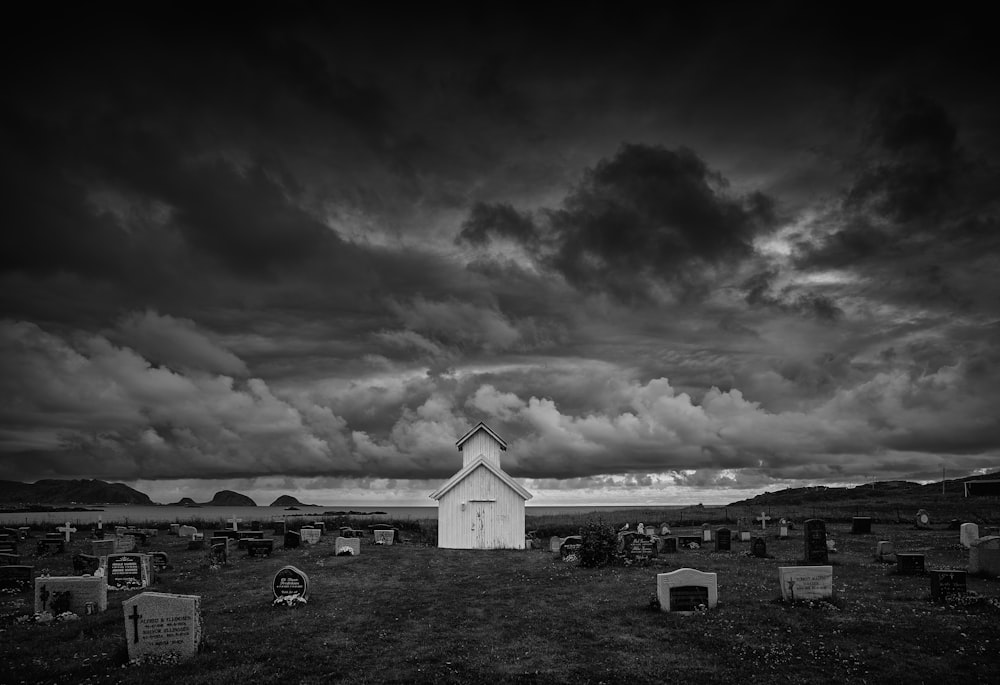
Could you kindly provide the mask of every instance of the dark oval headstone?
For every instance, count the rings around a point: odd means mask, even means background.
[[[273,581],[273,592],[275,598],[279,598],[293,595],[297,595],[303,599],[308,599],[309,583],[308,577],[303,571],[293,566],[289,565],[280,569],[275,575]]]

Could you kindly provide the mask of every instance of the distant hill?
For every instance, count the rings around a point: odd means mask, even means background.
[[[245,495],[228,490],[224,490],[216,493],[210,502],[205,503],[206,506],[257,506],[255,501]]]
[[[283,495],[275,499],[270,506],[273,507],[300,506],[305,506],[293,496],[287,495]]]
[[[99,480],[65,480],[47,479],[28,484],[14,481],[0,481],[0,502],[8,504],[68,504],[73,503],[96,504],[104,503],[150,505],[154,504],[147,495],[121,483],[110,483]]]
[[[185,497],[177,502],[171,503],[167,506],[200,506],[194,500],[189,497]]]

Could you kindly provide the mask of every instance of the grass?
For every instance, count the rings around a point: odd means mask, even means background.
[[[0,597],[0,682],[23,683],[355,683],[605,683],[677,681],[691,683],[996,682],[996,655],[1000,645],[1000,609],[982,599],[954,606],[930,603],[928,578],[893,574],[894,567],[871,560],[876,540],[892,539],[898,551],[924,550],[928,567],[965,567],[966,555],[954,530],[916,531],[909,526],[875,525],[873,535],[850,536],[848,524],[827,527],[841,552],[831,556],[836,597],[832,602],[781,603],[776,567],[796,564],[802,553],[801,529],[789,541],[767,540],[771,560],[746,557],[747,544],[735,543],[731,554],[702,549],[663,556],[650,566],[585,569],[556,559],[546,551],[459,551],[418,544],[379,546],[365,544],[360,557],[336,557],[331,536],[312,548],[281,550],[267,560],[237,558],[231,566],[212,571],[202,552],[187,552],[185,541],[160,534],[148,547],[168,552],[173,569],[160,575],[151,590],[201,595],[206,641],[202,654],[184,663],[127,664],[121,601],[134,593],[110,592],[108,612],[74,621],[44,625],[18,619],[33,611],[29,595]],[[682,616],[650,609],[657,573],[688,567],[719,573],[719,607],[706,613]],[[272,607],[270,583],[275,571],[285,564],[293,564],[310,575],[310,602],[295,608]],[[89,550],[89,542],[79,538],[64,556],[23,561],[56,574],[71,572],[71,553]],[[984,598],[1000,596],[998,579],[969,578],[968,588]]]

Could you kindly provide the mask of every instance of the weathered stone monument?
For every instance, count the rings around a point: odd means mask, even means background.
[[[779,580],[783,601],[806,601],[832,598],[833,590],[832,578],[833,574],[833,566],[797,566],[793,567],[779,567]]]
[[[347,538],[338,536],[335,541],[335,554],[340,555],[344,555],[349,553],[345,550],[349,550],[350,555],[355,556],[360,555],[361,551],[361,540],[358,538]]]
[[[395,530],[388,529],[390,530],[382,529],[384,530],[374,530],[374,542],[378,545],[391,545],[394,543],[395,535]]]
[[[891,563],[895,562],[895,550],[893,541],[878,541],[876,546],[875,555],[875,560],[885,563]]]
[[[718,601],[717,574],[704,572],[689,568],[682,568],[669,573],[657,574],[657,596],[661,611],[687,613],[715,608]]]
[[[314,545],[320,543],[321,532],[318,528],[306,527],[302,527],[299,532],[301,537],[301,542],[310,545]]]
[[[960,529],[960,541],[964,548],[970,548],[973,542],[979,539],[979,529],[977,524],[973,523],[962,523]]]
[[[920,509],[917,513],[915,519],[915,524],[917,528],[926,530],[931,528],[931,522],[929,513],[924,509]]]
[[[201,600],[200,596],[152,592],[143,592],[122,602],[125,626],[125,637],[130,662],[148,657],[163,657],[169,655],[187,659],[199,652],[202,642]]]
[[[153,573],[150,559],[148,555],[137,553],[107,555],[104,573],[109,590],[133,590],[147,587],[152,583]]]
[[[1000,536],[985,536],[971,543],[969,551],[969,562],[968,569],[970,574],[994,577],[1000,576]]]
[[[107,607],[107,585],[103,576],[42,576],[35,578],[34,613],[46,611],[55,615],[69,611],[81,616],[105,611]]]

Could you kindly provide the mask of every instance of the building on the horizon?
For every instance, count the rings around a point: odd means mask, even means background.
[[[456,442],[458,450],[463,453],[463,468],[430,496],[438,502],[438,546],[442,548],[465,549],[523,549],[525,545],[525,502],[533,496],[501,469],[500,454],[507,449],[506,443],[482,421]]]

